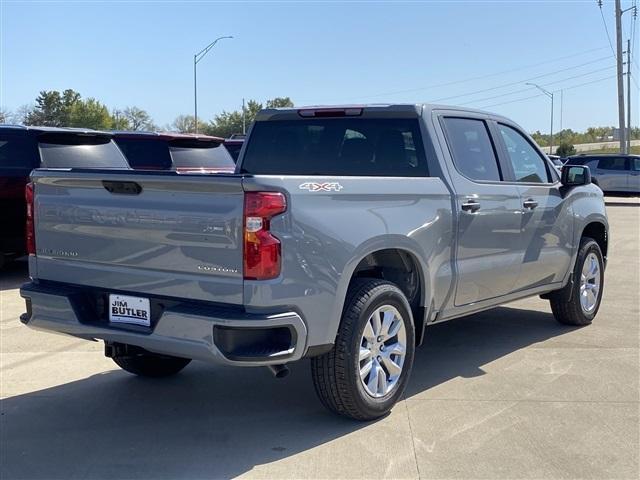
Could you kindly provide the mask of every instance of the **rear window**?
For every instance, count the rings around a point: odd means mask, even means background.
[[[387,176],[406,177],[428,176],[428,170],[417,119],[404,119],[322,118],[320,119],[269,121],[255,123],[249,140],[242,164],[242,172],[254,174],[297,175],[364,176]]]
[[[143,170],[172,170],[172,161],[166,141],[157,139],[133,138],[117,138],[115,141],[126,157],[131,168]]]
[[[34,138],[28,135],[0,135],[0,168],[5,169],[7,168],[21,170],[31,170],[38,167],[38,155],[37,144]]]
[[[62,134],[44,134],[39,136],[39,144],[42,161],[41,167],[46,168],[106,168],[129,169],[128,164],[120,151],[110,137],[94,135],[90,136]]]
[[[170,143],[170,150],[175,168],[197,168],[229,170],[233,171],[235,168],[235,164],[231,156],[223,144],[219,144],[199,142],[202,144],[196,146],[192,146],[176,141]]]

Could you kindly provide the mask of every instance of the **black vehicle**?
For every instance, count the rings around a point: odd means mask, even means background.
[[[246,135],[242,134],[232,134],[230,138],[225,139],[224,144],[227,149],[233,158],[234,162],[238,163],[237,162],[238,158],[246,137]]]
[[[585,154],[573,156],[568,158],[566,165],[587,165],[590,169],[593,183],[597,184],[605,193],[631,193],[640,194],[640,155],[608,154],[594,154],[592,155]]]
[[[2,211],[2,234],[0,238],[0,267],[6,260],[22,256],[25,252],[25,229],[26,213],[25,186],[28,182],[31,171],[36,168],[106,168],[129,169],[126,160],[113,141],[111,134],[94,130],[45,127],[27,127],[15,125],[0,125],[0,211]]]
[[[142,132],[120,131],[113,132],[115,141],[126,157],[131,168],[138,170],[172,170],[178,173],[229,173],[235,171],[235,162],[223,144],[225,139],[212,136],[185,134],[166,132],[159,133],[153,132]]]

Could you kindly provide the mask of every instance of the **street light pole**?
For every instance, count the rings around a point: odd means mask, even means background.
[[[195,133],[198,133],[198,125],[197,102],[197,65],[204,57],[216,44],[219,40],[226,39],[232,39],[234,36],[223,36],[216,39],[206,47],[199,52],[194,55],[194,111]]]
[[[541,91],[551,99],[551,109],[550,132],[550,139],[549,154],[552,154],[553,140],[553,130],[554,108],[554,93],[549,91],[534,83],[526,83],[526,85],[530,85],[535,87]]]

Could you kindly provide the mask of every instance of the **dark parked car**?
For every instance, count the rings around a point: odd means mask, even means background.
[[[593,183],[597,184],[604,192],[611,193],[640,193],[640,155],[606,154],[601,154],[597,155],[580,155],[569,157],[566,163],[568,165],[587,165],[590,169]]]
[[[223,144],[225,139],[211,136],[173,133],[139,132],[114,132],[114,139],[126,157],[131,167],[137,170],[174,170],[180,173],[227,173],[235,171],[235,163]]]
[[[233,158],[234,162],[237,162],[240,152],[245,140],[246,135],[242,134],[234,134],[229,138],[224,140],[224,144],[227,149]]]
[[[110,133],[81,129],[71,129],[47,127],[28,127],[12,125],[0,125],[0,208],[2,212],[2,234],[0,238],[0,266],[8,259],[20,256],[25,253],[25,225],[26,215],[25,186],[29,179],[29,175],[34,168],[129,168],[124,157],[113,142]]]

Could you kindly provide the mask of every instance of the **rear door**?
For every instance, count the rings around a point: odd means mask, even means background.
[[[570,246],[572,239],[573,224],[565,220],[572,218],[560,192],[560,184],[555,170],[527,136],[516,126],[497,121],[495,125],[497,141],[501,148],[501,153],[505,158],[504,164],[508,170],[509,181],[514,182],[518,187],[522,209],[520,238],[522,255],[520,272],[514,286],[514,290],[523,290],[562,281],[569,268],[572,252]]]
[[[596,177],[600,187],[603,191],[626,191],[628,187],[628,163],[627,158],[613,156],[600,158],[597,163]]]
[[[462,117],[445,115],[440,118],[454,166],[450,172],[455,191],[458,222],[456,262],[458,276],[455,297],[455,305],[460,306],[502,296],[512,291],[519,272],[521,253],[520,227],[521,213],[520,193],[517,186],[505,183],[496,148],[490,136],[488,120],[485,116],[467,116]]]

